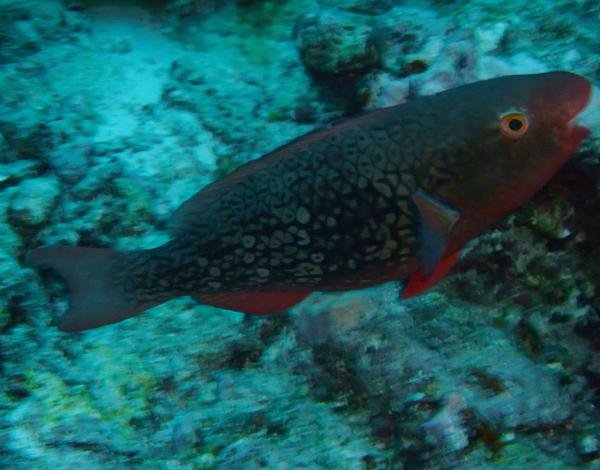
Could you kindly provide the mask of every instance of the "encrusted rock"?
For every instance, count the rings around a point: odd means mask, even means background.
[[[47,221],[53,207],[60,192],[60,187],[58,179],[52,176],[29,179],[22,181],[16,189],[10,202],[9,209],[9,215],[12,223],[17,226],[24,227],[38,226]]]
[[[325,7],[335,7],[348,12],[357,13],[368,15],[378,15],[387,12],[392,6],[394,2],[391,0],[319,0],[319,4]]]
[[[0,0],[0,17],[2,21],[2,27],[0,31],[0,62],[18,60],[25,54],[34,52],[45,46],[44,41],[54,34],[60,25],[63,14],[62,2],[47,0],[39,0],[35,2],[7,0]]]
[[[45,159],[54,172],[64,181],[68,183],[75,183],[81,180],[88,172],[90,165],[90,157],[93,150],[91,146],[84,145],[79,142],[78,143],[63,145],[46,152]]]
[[[5,164],[0,164],[0,186],[6,186],[17,183],[25,178],[29,178],[35,175],[35,173],[39,172],[41,165],[39,161],[29,160],[19,160],[14,162]]]
[[[339,11],[331,9],[325,11],[318,16],[310,15],[303,18],[298,30],[298,40],[301,56],[305,65],[311,72],[321,75],[338,75],[346,73],[355,73],[366,70],[377,65],[380,57],[379,50],[374,39],[374,32],[371,26],[367,25],[359,15]]]

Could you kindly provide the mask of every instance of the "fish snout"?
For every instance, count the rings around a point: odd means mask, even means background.
[[[571,122],[573,126],[585,128],[589,133],[593,134],[597,137],[600,137],[600,89],[597,85],[591,87],[591,93],[587,104],[575,117]]]

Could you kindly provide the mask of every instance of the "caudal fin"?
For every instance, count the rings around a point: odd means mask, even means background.
[[[70,307],[66,314],[59,320],[58,327],[63,331],[81,331],[120,321],[138,314],[161,302],[137,302],[128,299],[122,287],[116,284],[124,277],[115,274],[115,266],[125,269],[127,264],[124,253],[108,249],[65,246],[52,246],[32,250],[27,257],[27,261],[35,266],[48,267],[57,271],[67,282],[71,295]]]

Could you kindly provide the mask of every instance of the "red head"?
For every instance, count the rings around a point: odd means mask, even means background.
[[[436,120],[445,120],[438,141],[432,145],[428,160],[448,167],[455,176],[431,191],[441,199],[462,210],[469,225],[460,228],[462,242],[475,235],[506,213],[520,206],[545,184],[576,149],[588,133],[587,129],[577,124],[575,119],[586,107],[590,101],[592,89],[590,82],[575,74],[564,72],[551,72],[546,74],[511,76],[476,83],[448,91],[430,98],[439,102],[436,108]]]

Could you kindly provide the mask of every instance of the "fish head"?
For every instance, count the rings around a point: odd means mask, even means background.
[[[445,111],[451,120],[449,124],[453,129],[448,143],[440,139],[452,163],[452,177],[438,189],[437,196],[492,223],[504,214],[517,208],[548,182],[590,133],[590,129],[581,122],[579,118],[588,115],[590,106],[594,106],[592,98],[593,87],[588,80],[569,72],[552,72],[542,74],[509,76],[477,83],[446,92]]]

